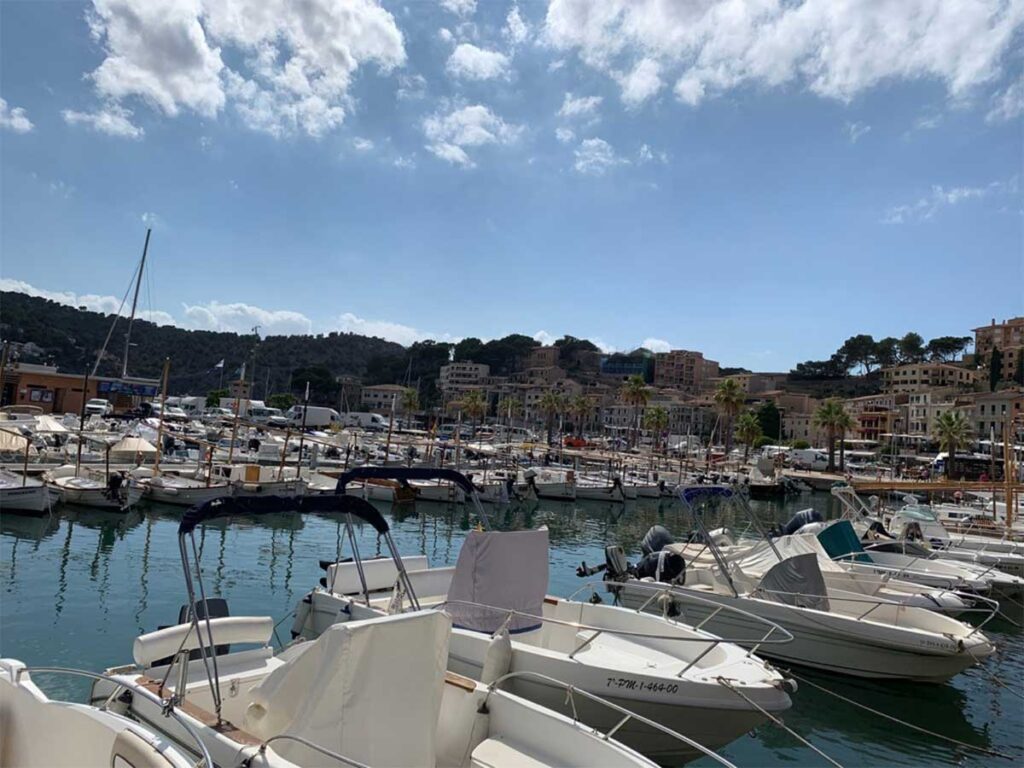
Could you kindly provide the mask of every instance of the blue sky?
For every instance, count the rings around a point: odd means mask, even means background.
[[[0,3],[0,234],[2,287],[116,311],[138,258],[147,224],[153,228],[147,289],[140,304],[154,319],[187,327],[286,333],[345,329],[396,339],[574,334],[620,350],[640,345],[696,349],[724,363],[771,371],[828,355],[852,333],[947,335],[1024,311],[1024,236],[1021,198],[1024,3],[1006,0],[833,3],[621,0],[350,2],[261,0],[99,0],[95,3]]]

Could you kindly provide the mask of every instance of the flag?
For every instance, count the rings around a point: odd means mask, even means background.
[[[216,369],[223,369],[225,365],[225,359],[222,359],[221,361],[217,363],[214,367]]]

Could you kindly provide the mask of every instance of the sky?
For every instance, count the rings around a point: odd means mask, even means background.
[[[0,2],[0,286],[112,313],[122,305],[148,229],[153,230],[139,310],[158,323],[266,334],[351,331],[395,340],[493,338],[517,331],[545,341],[568,334],[593,340],[607,350],[693,348],[726,365],[784,371],[801,360],[826,358],[850,335],[967,335],[978,325],[1024,313],[1024,81],[1024,0],[554,0],[516,3],[503,0],[96,0],[92,2]]]

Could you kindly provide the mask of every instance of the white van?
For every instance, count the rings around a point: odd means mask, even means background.
[[[352,427],[362,429],[369,431],[387,431],[389,424],[388,419],[379,414],[367,412],[347,412],[341,418],[341,422],[344,427]]]
[[[305,427],[310,428],[319,428],[328,427],[333,424],[341,424],[341,418],[337,411],[328,407],[294,405],[283,414],[290,426],[299,427],[303,426],[303,412],[305,408]]]
[[[799,468],[808,468],[815,471],[824,471],[828,466],[828,453],[818,449],[790,449],[786,457],[789,463],[793,466]]]

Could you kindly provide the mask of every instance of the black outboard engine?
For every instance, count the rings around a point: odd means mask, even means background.
[[[120,472],[110,473],[107,480],[107,484],[104,495],[111,500],[121,500],[121,489],[125,478]]]
[[[641,542],[641,550],[645,556],[650,554],[659,552],[666,546],[674,541],[673,537],[667,529],[660,525],[654,525],[645,534]]]
[[[813,509],[808,509],[797,512],[780,530],[779,536],[794,535],[798,530],[804,526],[812,523],[823,522],[823,518],[819,512]]]
[[[882,523],[877,520],[872,520],[868,526],[868,528],[863,538],[866,540],[870,539],[874,540],[881,539],[894,539],[895,537],[887,531]]]
[[[636,566],[634,570],[637,578],[650,578],[660,582],[670,583],[685,577],[685,560],[678,553],[663,550],[646,554]]]

